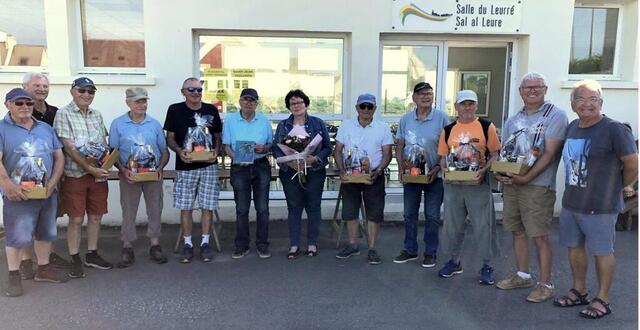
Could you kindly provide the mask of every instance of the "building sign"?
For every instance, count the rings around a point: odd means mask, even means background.
[[[392,0],[392,29],[399,31],[426,31],[454,33],[460,32],[469,33],[518,33],[521,28],[521,0]]]
[[[224,68],[206,68],[203,70],[203,74],[204,76],[219,77],[226,77],[228,74],[228,70]]]

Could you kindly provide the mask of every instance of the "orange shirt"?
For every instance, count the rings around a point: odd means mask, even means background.
[[[445,131],[443,130],[440,135],[438,150],[438,154],[441,156],[445,156],[448,154],[450,145],[456,147],[459,145],[459,135],[464,134],[470,136],[472,142],[479,151],[481,155],[484,155],[487,147],[490,153],[499,152],[501,145],[497,135],[496,129],[492,122],[488,128],[488,141],[486,141],[482,129],[482,125],[477,118],[473,122],[465,124],[458,122],[454,125],[449,136],[449,140],[445,143]],[[481,164],[485,164],[484,160]]]

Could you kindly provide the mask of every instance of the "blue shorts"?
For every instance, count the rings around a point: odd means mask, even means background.
[[[615,226],[618,214],[585,214],[579,213],[563,208],[560,214],[560,225],[559,230],[560,244],[567,247],[581,247],[586,246],[590,253],[595,256],[604,256],[613,255],[614,251],[615,233]]]
[[[176,171],[176,178],[174,184],[174,192],[173,196],[174,200],[174,208],[181,210],[193,210],[195,206],[195,201],[197,196],[199,208],[209,210],[216,210],[220,207],[218,203],[220,191],[220,187],[218,179],[218,164],[214,164],[198,169],[190,170]]]
[[[13,201],[3,198],[3,222],[6,234],[6,246],[16,248],[23,248],[33,245],[33,237],[38,241],[46,241],[51,242],[57,239],[56,217],[58,196],[56,191],[48,199],[17,201]]]

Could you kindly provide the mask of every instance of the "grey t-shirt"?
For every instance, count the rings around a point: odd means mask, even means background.
[[[585,128],[578,127],[579,120],[575,120],[568,126],[567,135],[563,151],[563,160],[566,178],[562,207],[579,213],[590,214],[615,214],[622,210],[623,199],[622,192],[622,163],[620,158],[638,152],[631,130],[622,124],[605,116],[603,119],[591,127]]]
[[[538,123],[542,123],[542,128],[540,137],[543,146],[546,140],[564,140],[568,123],[567,115],[564,110],[546,101],[536,112],[529,114],[523,109],[508,119],[504,125],[502,132],[502,142],[506,141],[511,134],[524,126],[529,127],[535,127]],[[556,190],[556,174],[560,159],[560,154],[558,154],[544,171],[534,178],[529,184],[530,185],[547,187],[552,190]],[[551,109],[545,118],[544,114],[547,109]]]
[[[419,120],[416,114],[416,110],[407,113],[401,117],[396,135],[396,140],[405,140],[405,147],[408,145],[407,136],[410,131],[419,139],[418,144],[425,149],[430,167],[439,164],[439,157],[437,151],[440,135],[444,127],[450,123],[449,117],[441,110],[433,109],[425,120]]]

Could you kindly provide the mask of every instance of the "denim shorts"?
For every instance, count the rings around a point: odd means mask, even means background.
[[[359,218],[360,205],[363,201],[367,220],[376,223],[382,223],[384,218],[385,194],[385,179],[384,175],[380,175],[373,184],[369,185],[365,184],[341,184],[343,205],[342,214],[342,220],[354,220]]]
[[[182,170],[176,171],[176,178],[174,184],[173,196],[174,200],[174,208],[181,210],[193,210],[195,206],[195,201],[197,196],[199,208],[209,210],[217,210],[219,207],[218,199],[219,201],[220,188],[218,180],[218,164],[213,164],[206,167],[190,170]]]
[[[17,248],[23,248],[33,245],[33,236],[38,241],[46,241],[51,242],[56,240],[57,236],[56,220],[57,202],[58,199],[57,192],[54,192],[50,198],[46,199],[19,201],[13,201],[3,198],[3,222],[6,233],[6,246]]]
[[[560,244],[567,247],[579,247],[586,246],[590,253],[595,256],[604,256],[613,255],[614,251],[615,233],[615,226],[617,219],[617,214],[585,214],[579,213],[563,208],[560,214],[560,225],[559,230]]]

